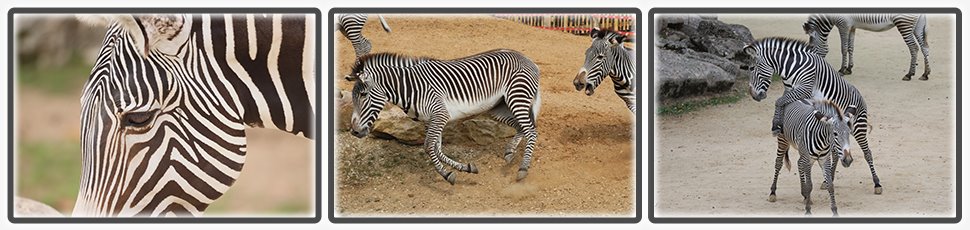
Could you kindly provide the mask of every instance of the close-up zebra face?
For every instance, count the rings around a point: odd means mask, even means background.
[[[192,23],[190,19],[179,16],[120,16],[112,20],[102,47],[81,96],[82,170],[80,188],[74,210],[74,216],[132,216],[199,215],[212,202],[221,196],[237,178],[245,160],[246,143],[244,125],[232,106],[210,94],[198,89],[203,82],[194,82],[189,72],[200,66],[186,66],[186,61],[199,57],[185,51],[194,48],[188,37]],[[184,47],[187,49],[165,49],[165,47]],[[170,33],[170,38],[156,38]]]
[[[587,95],[592,95],[597,85],[589,83],[595,80],[600,79],[608,75],[613,74],[605,72],[605,67],[610,65],[609,50],[617,46],[621,46],[625,36],[620,35],[606,30],[601,30],[594,28],[589,32],[592,39],[592,44],[585,52],[585,61],[583,66],[574,79],[573,83],[577,91],[584,90]]]
[[[362,77],[355,82],[352,93],[352,99],[354,108],[351,120],[351,134],[359,138],[365,137],[373,127],[373,123],[377,120],[379,114],[383,109],[387,100],[380,89],[373,86],[373,82],[369,82],[369,80],[365,74],[358,74],[354,76]]]
[[[809,42],[812,46],[814,52],[823,58],[827,55],[828,51],[827,38],[828,35],[822,32],[816,25],[808,23],[804,23],[803,26],[804,31],[809,37]]]

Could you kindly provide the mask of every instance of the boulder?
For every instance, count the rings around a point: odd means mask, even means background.
[[[753,58],[742,50],[745,46],[755,41],[747,27],[741,25],[727,24],[717,20],[716,16],[706,15],[681,15],[662,16],[658,20],[658,29],[655,41],[656,66],[660,100],[723,92],[731,89],[738,80],[746,80],[750,72],[742,69],[747,67],[754,62]]]
[[[64,217],[64,215],[59,212],[55,209],[50,206],[40,202],[31,199],[20,197],[15,197],[14,202],[14,212],[17,217]]]

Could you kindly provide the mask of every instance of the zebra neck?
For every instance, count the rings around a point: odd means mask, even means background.
[[[262,15],[213,15],[208,17],[196,16],[203,23],[193,23],[193,32],[197,34],[195,42],[213,57],[208,60],[214,83],[229,83],[225,92],[220,92],[227,101],[226,106],[233,106],[242,122],[252,127],[274,128],[313,139],[314,105],[311,98],[315,97],[314,80],[315,73],[314,46],[312,19],[302,16]]]

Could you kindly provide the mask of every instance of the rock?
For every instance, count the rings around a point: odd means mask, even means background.
[[[335,122],[338,128],[338,131],[349,131],[351,126],[350,123],[353,111],[353,107],[352,98],[351,92],[342,90],[335,95],[336,99],[335,101],[337,109],[338,116]]]
[[[671,98],[677,98],[692,95],[699,95],[714,92],[721,92],[729,89],[734,85],[737,74],[728,72],[719,66],[711,63],[712,60],[699,59],[694,56],[684,55],[678,54],[673,51],[660,49],[657,53],[657,76],[665,76],[659,78],[657,83],[659,86],[659,94],[660,99]],[[731,66],[731,65],[721,62],[721,65]]]
[[[656,49],[657,65],[657,74],[660,96],[660,100],[723,92],[731,89],[736,81],[748,79],[749,71],[741,69],[754,62],[753,58],[741,49],[755,40],[746,26],[727,24],[717,20],[716,16],[706,15],[672,15],[661,17],[658,21],[657,37],[654,44]]]
[[[474,143],[480,145],[485,145],[497,143],[504,143],[516,133],[512,127],[498,122],[485,115],[480,115],[464,120],[452,121],[444,128],[443,135],[443,142],[448,143]],[[388,106],[390,107],[381,112],[379,119],[375,123],[374,128],[371,132],[372,136],[379,138],[396,140],[401,143],[409,145],[424,145],[426,128],[423,122],[419,121],[415,121],[410,118],[400,109],[394,106]]]
[[[19,217],[63,217],[65,216],[52,207],[37,201],[31,199],[19,197],[15,197],[14,204],[15,204],[14,211],[15,215]]]

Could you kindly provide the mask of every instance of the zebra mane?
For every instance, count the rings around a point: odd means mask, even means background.
[[[833,102],[827,99],[824,94],[816,90],[813,94],[812,98],[805,99],[811,102],[814,108],[821,111],[827,116],[832,116],[833,114],[828,113],[834,112],[834,117],[838,117],[841,120],[844,114],[844,112],[842,108]]]
[[[399,61],[409,61],[417,63],[420,62],[433,61],[437,61],[438,59],[428,57],[412,56],[402,54],[386,52],[382,52],[380,53],[373,53],[364,55],[359,57],[352,68],[352,73],[357,73],[362,72],[363,68],[374,62],[382,60],[395,60],[395,63],[402,63]],[[405,66],[397,66],[400,67],[407,67]]]
[[[753,45],[754,46],[759,46],[764,47],[763,44],[769,43],[773,43],[778,44],[774,47],[794,47],[804,51],[815,54],[812,50],[812,45],[806,41],[792,38],[784,37],[764,37],[766,38],[757,39]]]

